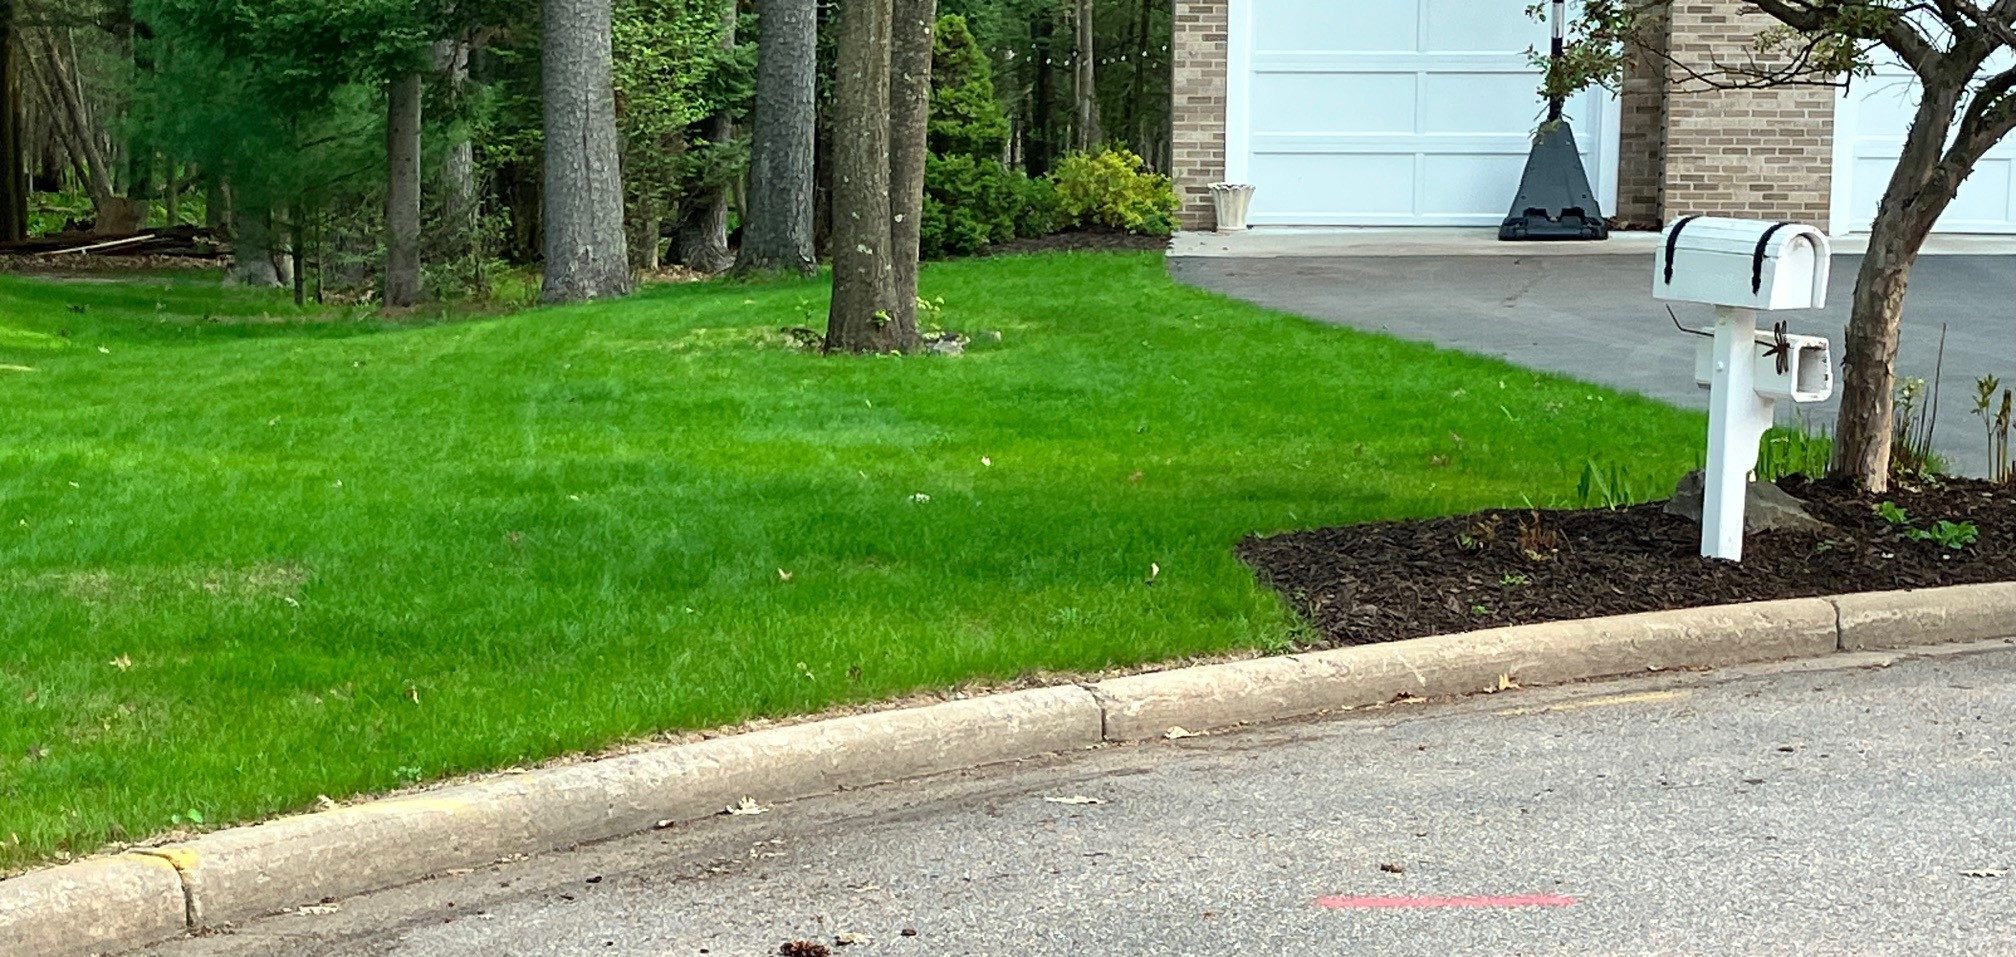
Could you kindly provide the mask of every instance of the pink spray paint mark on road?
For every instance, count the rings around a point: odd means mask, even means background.
[[[1473,908],[1562,907],[1575,905],[1576,898],[1552,894],[1530,894],[1525,895],[1460,897],[1444,896],[1327,896],[1316,899],[1317,906],[1327,909],[1432,909]]]

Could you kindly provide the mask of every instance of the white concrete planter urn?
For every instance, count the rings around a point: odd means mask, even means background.
[[[1246,221],[1256,187],[1252,185],[1222,182],[1210,184],[1209,189],[1215,203],[1217,232],[1240,232],[1249,228]]]

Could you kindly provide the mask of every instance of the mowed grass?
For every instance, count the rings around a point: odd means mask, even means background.
[[[1448,351],[1326,327],[1173,285],[1152,255],[1053,255],[931,265],[923,282],[943,324],[977,334],[967,356],[828,358],[790,348],[776,329],[823,322],[826,289],[817,281],[652,288],[625,302],[421,327],[294,310],[278,298],[181,278],[103,284],[0,278],[0,870],[139,838],[195,816],[214,826],[460,772],[505,767],[672,729],[693,729],[1049,669],[1092,669],[1293,642],[1293,619],[1231,554],[1248,532],[1567,500],[1591,460],[1664,484],[1696,461],[1701,418],[1654,403]]]

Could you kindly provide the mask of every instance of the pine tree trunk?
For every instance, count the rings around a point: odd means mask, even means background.
[[[890,44],[893,10],[891,0],[840,0],[834,103],[836,115],[833,149],[833,288],[826,342],[829,351],[866,352],[913,351],[920,345],[915,325],[903,325],[896,314],[891,250],[890,143]]]
[[[27,231],[27,175],[22,129],[23,118],[20,91],[20,68],[16,52],[13,0],[0,0],[0,242],[24,239]]]
[[[575,302],[629,294],[633,287],[625,238],[623,189],[613,90],[611,0],[543,0],[542,33],[542,105],[544,117],[545,173],[543,196],[545,243],[545,282],[542,297],[546,302]]]
[[[1076,146],[1081,151],[1089,152],[1100,146],[1102,135],[1099,126],[1099,114],[1096,84],[1095,60],[1096,52],[1094,25],[1095,0],[1076,0],[1075,96],[1076,100]]]
[[[422,75],[413,71],[396,78],[388,87],[387,140],[386,260],[382,302],[389,309],[407,308],[418,302],[421,294],[421,264],[420,260],[421,200]]]
[[[928,143],[933,45],[937,0],[893,0],[893,31],[891,47],[890,155],[892,291],[893,315],[897,323],[915,329],[918,324],[918,284],[925,169]]]
[[[759,61],[751,151],[747,213],[736,268],[742,272],[787,271],[808,275],[817,269],[813,241],[818,29],[816,0],[757,0],[762,27],[759,37]]]
[[[227,282],[262,288],[276,288],[292,285],[291,270],[285,267],[287,259],[281,248],[271,212],[232,210],[228,217],[233,249],[232,265],[227,274]]]

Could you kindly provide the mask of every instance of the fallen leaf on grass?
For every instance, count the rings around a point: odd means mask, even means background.
[[[1041,800],[1050,803],[1075,806],[1098,805],[1107,803],[1102,799],[1085,796],[1058,796],[1056,797],[1045,797]]]
[[[122,671],[132,668],[133,662],[129,655],[123,654],[109,662],[110,665]]]
[[[767,809],[751,798],[745,797],[735,804],[724,809],[723,813],[727,815],[738,816],[758,815],[766,812]]]

